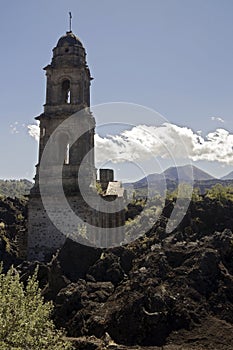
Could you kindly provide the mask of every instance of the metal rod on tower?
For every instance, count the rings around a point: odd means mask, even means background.
[[[70,29],[69,27],[71,33],[72,29],[72,14],[73,13],[69,12],[69,25]]]

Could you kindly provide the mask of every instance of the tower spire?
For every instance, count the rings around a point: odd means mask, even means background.
[[[72,32],[72,14],[73,13],[69,12],[69,31]]]

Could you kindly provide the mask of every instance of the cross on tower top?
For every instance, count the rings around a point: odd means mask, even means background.
[[[69,31],[72,32],[72,14],[73,13],[69,12]]]

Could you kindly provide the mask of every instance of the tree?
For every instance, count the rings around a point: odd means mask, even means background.
[[[194,188],[193,187],[192,200],[195,202],[199,202],[203,200],[203,198],[201,194],[200,188],[196,188],[198,187]]]
[[[31,277],[29,278],[26,288],[20,280],[19,275],[13,267],[5,274],[2,271],[2,266],[0,266],[0,346],[0,350],[54,350],[65,350],[72,349],[71,343],[64,339],[64,331],[56,329],[50,317],[53,309],[52,303],[48,302],[45,303],[41,295],[37,280],[36,279],[36,273]]]
[[[167,192],[167,199],[170,200],[177,199],[178,197],[184,199],[191,199],[192,197],[193,190],[193,186],[191,184],[187,183],[179,183],[175,190],[172,192]]]
[[[211,189],[207,190],[206,197],[210,198],[211,199],[216,199],[223,204],[228,201],[233,201],[233,187],[231,186],[224,186],[221,184],[217,184],[210,188]]]

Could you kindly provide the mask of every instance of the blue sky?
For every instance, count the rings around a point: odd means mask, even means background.
[[[68,30],[68,12],[73,11],[73,30],[81,39],[87,51],[88,63],[94,78],[91,93],[93,104],[117,101],[129,102],[143,105],[156,110],[168,119],[170,123],[190,128],[195,132],[202,130],[203,136],[221,127],[233,134],[233,2],[229,0],[123,0],[113,1],[105,0],[31,1],[24,0],[1,2],[0,22],[1,42],[1,108],[0,112],[1,122],[0,154],[1,164],[0,178],[31,178],[34,173],[34,166],[37,161],[37,143],[27,135],[26,125],[34,122],[33,118],[41,113],[45,99],[45,77],[42,68],[50,62],[53,48],[60,36]],[[215,175],[223,175],[233,169],[232,165],[216,162],[199,161],[195,163]],[[222,118],[224,122],[217,119]]]

